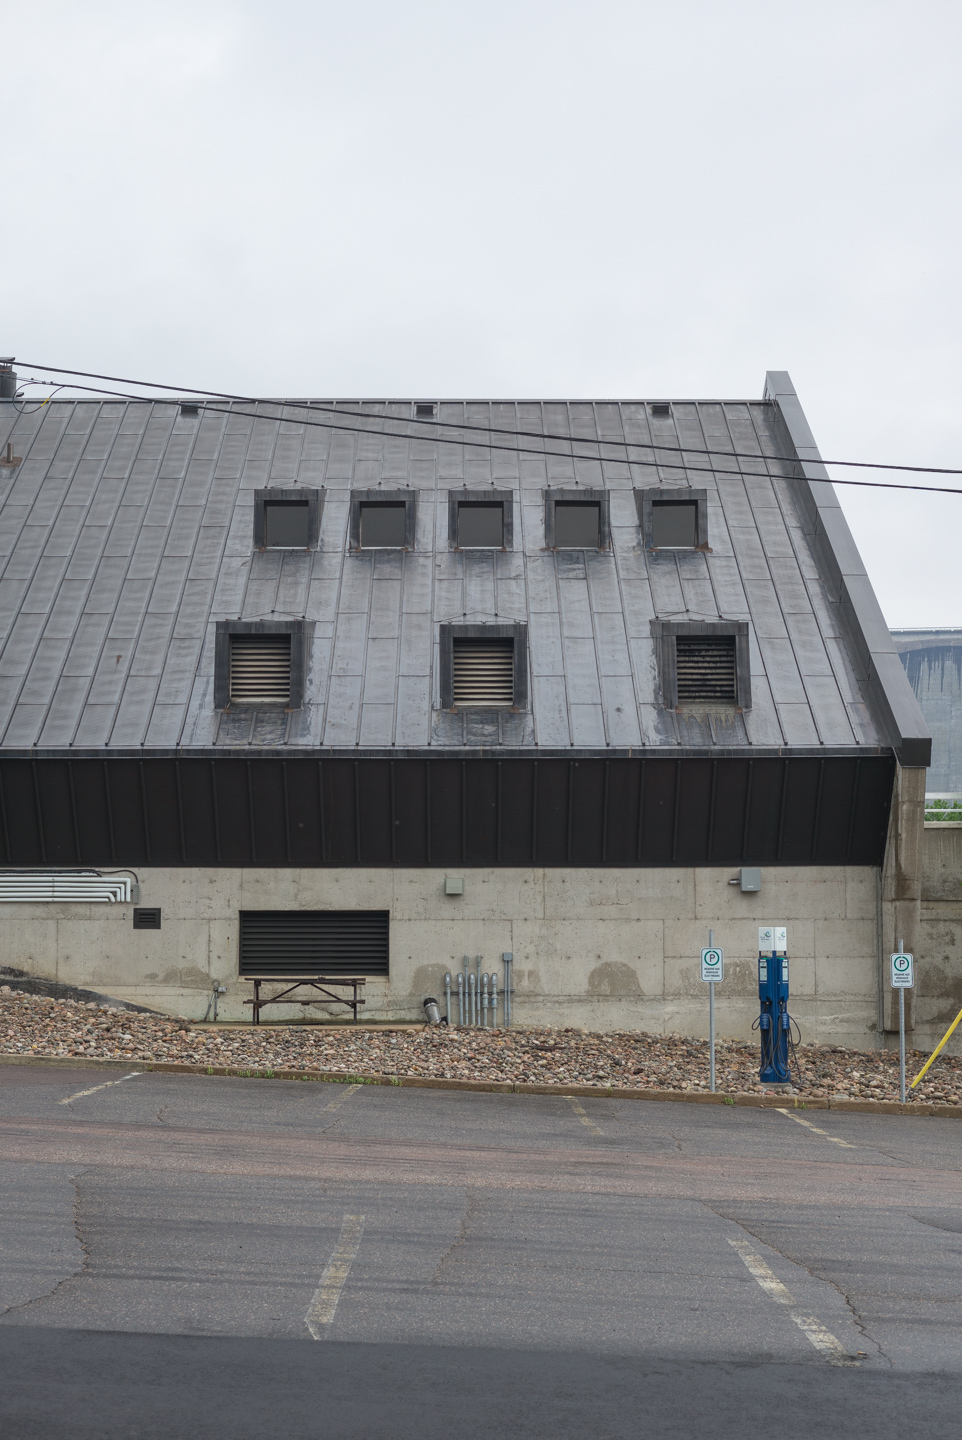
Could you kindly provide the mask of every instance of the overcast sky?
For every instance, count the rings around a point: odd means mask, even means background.
[[[957,0],[671,0],[460,0],[349,4],[294,0],[20,4],[1,0],[4,130],[0,350],[23,360],[256,394],[308,396],[742,397],[760,395],[766,369],[789,369],[825,456],[962,467],[962,396],[959,167],[962,88],[962,7]],[[842,500],[891,626],[962,625],[962,497],[845,489]]]

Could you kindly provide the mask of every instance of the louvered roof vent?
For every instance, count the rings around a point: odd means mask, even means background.
[[[515,704],[514,685],[514,641],[509,638],[454,638],[453,643],[453,703],[456,708],[478,707],[499,708],[511,707]]]
[[[679,705],[733,706],[736,702],[736,649],[734,636],[678,636],[676,640],[677,696]]]
[[[229,684],[230,702],[234,704],[266,704],[288,706],[291,699],[291,636],[287,634],[231,635],[230,640],[230,667]]]

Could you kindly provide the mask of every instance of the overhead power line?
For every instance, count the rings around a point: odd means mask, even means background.
[[[751,472],[723,469],[717,465],[697,466],[682,458],[677,463],[629,457],[628,449],[641,449],[685,456],[694,455],[792,465],[815,464],[951,475],[962,474],[962,469],[834,460],[803,461],[799,456],[774,456],[744,452],[663,445],[650,441],[605,440],[502,428],[418,417],[403,420],[394,416],[357,415],[357,419],[378,422],[380,428],[375,429],[312,418],[301,415],[295,423],[338,432],[386,438],[412,439],[463,447],[528,455],[542,459],[549,457],[579,460],[603,465],[612,464],[671,469],[750,478]],[[25,366],[48,373],[96,379],[197,397],[208,396],[232,402],[230,410],[204,402],[204,412],[286,423],[285,416],[269,416],[236,410],[235,404],[268,405],[309,412],[315,418],[318,412],[344,417],[347,411],[307,402],[261,399],[233,394],[102,375],[22,362]],[[625,461],[598,454],[587,455],[470,440],[437,434],[411,435],[409,430],[385,430],[383,426],[390,423],[496,434],[517,435],[569,446],[615,446],[626,449]],[[880,488],[962,494],[959,488],[836,478],[831,483]],[[129,401],[142,401],[148,398],[88,385],[71,384],[68,388]],[[151,402],[180,406],[180,399],[159,397]],[[22,383],[51,384],[55,382],[27,381]]]

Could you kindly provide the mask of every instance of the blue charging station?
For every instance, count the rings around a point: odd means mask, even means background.
[[[791,1020],[788,1010],[789,986],[789,965],[787,953],[787,933],[785,927],[759,927],[758,985],[760,1008],[758,1024],[761,1046],[760,1079],[762,1083],[785,1084],[790,1083],[789,1053]]]

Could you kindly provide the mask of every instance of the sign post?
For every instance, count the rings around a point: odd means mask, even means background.
[[[709,984],[710,1038],[710,1091],[715,1094],[716,1086],[715,1045],[714,986],[723,979],[723,951],[714,946],[714,931],[709,930],[709,947],[701,951],[701,980]]]
[[[891,986],[899,992],[899,1055],[900,1077],[900,1100],[904,1104],[906,1100],[905,1035],[905,989],[914,987],[914,956],[904,952],[904,941],[900,938],[898,953],[891,955]]]

